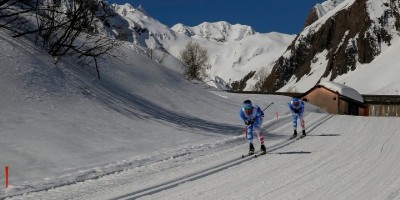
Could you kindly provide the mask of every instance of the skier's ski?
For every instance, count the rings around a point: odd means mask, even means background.
[[[259,153],[257,150],[256,152],[255,152],[252,154],[242,154],[242,158],[243,158],[255,155]]]
[[[300,135],[300,137],[295,136],[291,136],[289,140],[295,139],[298,140],[303,138],[307,136],[305,135]]]
[[[266,151],[265,153],[260,151],[259,153],[255,154],[254,155],[255,159],[256,158],[258,157],[266,154]]]
[[[304,130],[303,129],[302,133],[299,138],[296,137],[300,134],[297,134],[297,131],[294,131],[294,134],[289,138],[290,140],[295,139],[295,138],[300,139],[306,136],[306,134]]]

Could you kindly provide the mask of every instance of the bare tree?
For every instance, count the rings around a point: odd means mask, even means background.
[[[29,26],[29,21],[30,13],[35,12],[37,9],[37,5],[34,1],[30,0],[0,0],[0,28],[6,28],[10,30],[17,30],[21,29],[22,30]]]
[[[184,50],[181,51],[180,56],[181,61],[185,64],[186,68],[184,73],[186,77],[190,80],[195,79],[202,79],[202,75],[204,74],[205,70],[210,68],[210,66],[208,63],[208,55],[207,50],[200,47],[199,43],[195,42],[189,41],[186,45]]]
[[[62,57],[74,55],[81,59],[79,63],[94,63],[97,73],[98,78],[100,79],[100,74],[97,62],[98,57],[106,54],[111,55],[112,50],[122,43],[104,35],[97,34],[95,25],[97,21],[97,15],[104,4],[97,0],[0,0],[0,19],[4,21],[3,26],[9,28],[14,32],[13,37],[19,37],[31,34],[36,34],[36,42],[40,41],[51,56],[55,57],[57,61]],[[12,18],[19,18],[18,22],[9,19]],[[35,20],[31,20],[28,16],[33,16]]]

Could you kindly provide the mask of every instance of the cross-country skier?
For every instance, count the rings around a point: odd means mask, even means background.
[[[243,104],[243,106],[240,111],[240,116],[244,122],[247,127],[246,132],[247,139],[250,145],[249,154],[250,155],[254,154],[253,135],[253,129],[257,134],[261,144],[261,153],[264,154],[266,153],[266,148],[264,144],[264,136],[262,132],[261,131],[261,127],[263,120],[264,114],[262,110],[256,105],[252,105],[252,102],[249,100],[245,100]]]
[[[290,109],[292,113],[293,121],[293,128],[294,130],[293,137],[296,137],[297,135],[297,122],[299,118],[300,120],[301,125],[302,129],[302,133],[304,137],[306,134],[305,129],[305,125],[303,117],[304,109],[304,102],[298,98],[297,97],[293,97],[290,103],[288,103]]]

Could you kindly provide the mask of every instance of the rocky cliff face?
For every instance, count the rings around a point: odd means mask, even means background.
[[[382,50],[382,46],[390,46],[393,37],[398,37],[400,28],[399,5],[399,0],[347,0],[340,4],[334,9],[335,13],[330,12],[323,16],[318,16],[316,8],[311,11],[305,25],[310,24],[296,38],[288,48],[286,52],[278,59],[272,70],[270,75],[261,82],[261,90],[269,92],[276,91],[285,85],[289,80],[294,78],[298,81],[304,76],[310,73],[311,67],[316,61],[318,54],[324,51],[328,51],[326,58],[328,61],[325,71],[321,78],[335,79],[339,75],[345,74],[351,70],[355,70],[359,64],[370,63]]]

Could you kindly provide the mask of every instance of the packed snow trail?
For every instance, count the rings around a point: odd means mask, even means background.
[[[185,154],[171,156],[171,158],[131,169],[117,172],[94,180],[90,180],[52,189],[48,191],[35,192],[22,196],[16,196],[12,199],[38,198],[43,199],[52,199],[57,198],[76,199],[116,199],[124,197],[129,198],[137,197],[152,194],[176,187],[188,181],[194,181],[228,169],[249,161],[252,157],[243,159],[239,157],[243,151],[247,151],[247,144],[244,135],[212,145],[206,145],[197,149],[190,150]],[[289,140],[292,131],[290,116],[283,116],[278,120],[274,120],[264,123],[264,127],[270,127],[271,132],[267,134],[267,152],[272,152],[286,147],[297,140]],[[331,115],[310,113],[309,130],[311,131],[331,117]]]
[[[398,142],[400,138],[400,120],[396,118],[385,118],[342,116],[335,116],[317,127],[304,138],[295,143],[276,150],[263,157],[242,164],[198,180],[184,183],[175,188],[141,198],[142,199],[182,199],[198,197],[202,199],[212,199],[220,197],[228,199],[341,199],[398,199],[400,184],[400,171],[398,167],[400,163],[400,146]]]
[[[363,117],[310,113],[305,117],[308,135],[302,139],[283,142],[291,136],[291,127],[290,120],[285,124],[281,121],[276,121],[279,126],[273,123],[269,124],[271,132],[267,135],[267,155],[254,159],[241,159],[239,155],[248,150],[247,144],[243,144],[244,136],[207,148],[201,148],[188,154],[123,171],[93,180],[89,180],[71,185],[40,192],[17,196],[10,199],[111,199],[115,198],[164,199],[215,199],[219,198],[230,199],[333,199],[353,199],[357,200],[370,199],[398,199],[400,188],[400,144],[400,118],[393,118]]]

